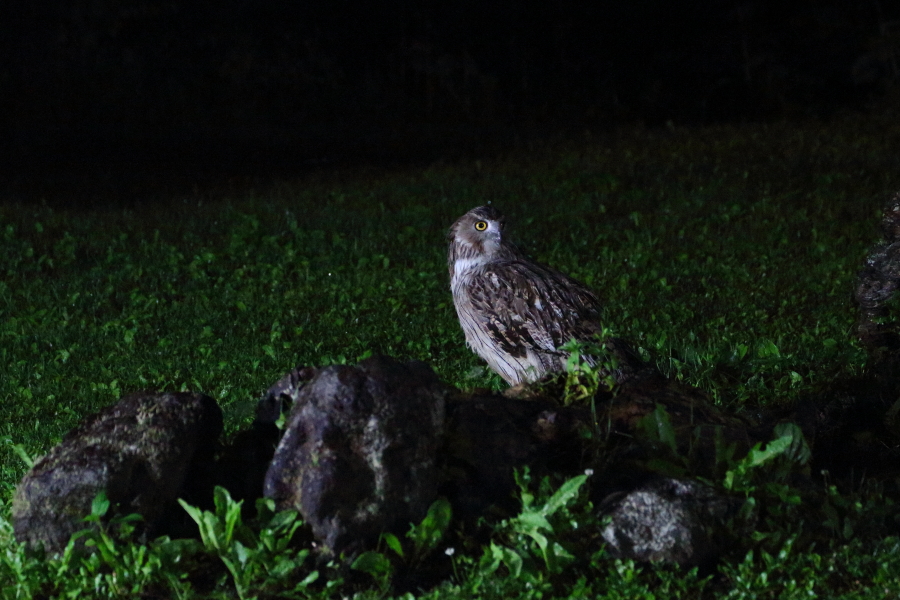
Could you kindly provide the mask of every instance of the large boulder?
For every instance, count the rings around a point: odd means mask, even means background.
[[[184,393],[135,393],[87,418],[46,455],[37,461],[16,489],[12,509],[14,532],[18,540],[54,552],[62,550],[73,533],[87,527],[82,519],[91,512],[92,501],[101,491],[105,492],[114,510],[107,515],[137,513],[143,516],[145,533],[152,535],[161,531],[168,510],[174,508],[178,497],[196,498],[200,495],[205,475],[211,472],[212,456],[222,428],[222,413],[215,400],[202,394]]]
[[[858,309],[857,333],[862,345],[872,353],[876,359],[884,359],[884,352],[896,354],[900,347],[900,335],[897,330],[895,309],[891,302],[900,287],[900,192],[892,198],[883,211],[881,227],[883,236],[881,241],[872,247],[865,261],[863,268],[858,272],[854,296]]]
[[[861,345],[870,355],[864,370],[835,379],[824,389],[815,390],[800,400],[794,417],[813,449],[812,473],[827,471],[832,480],[856,488],[861,472],[868,481],[883,480],[896,489],[894,478],[900,458],[900,347],[900,332],[897,296],[900,289],[900,192],[884,207],[881,220],[882,239],[871,248],[856,278],[854,296],[858,311],[856,333]]]
[[[283,413],[289,411],[304,383],[314,376],[317,371],[313,368],[299,368],[291,371],[268,389],[257,403],[255,419],[250,427],[238,432],[227,441],[216,463],[216,484],[227,489],[234,500],[243,502],[242,507],[243,516],[248,519],[254,517],[256,500],[263,497],[265,477],[281,437],[278,423]]]
[[[333,552],[351,554],[375,542],[382,531],[406,532],[410,523],[420,521],[437,495],[438,479],[436,456],[442,433],[447,389],[425,363],[416,362],[403,363],[387,357],[372,357],[355,366],[338,365],[317,369],[297,369],[274,386],[269,395],[274,415],[282,399],[293,402],[282,437],[265,478],[264,494],[275,500],[278,509],[297,508],[318,540]]]
[[[542,397],[525,401],[488,393],[456,393],[448,400],[446,434],[440,457],[442,468],[442,493],[451,501],[455,516],[472,525],[492,507],[503,509],[508,515],[517,510],[520,504],[516,497],[517,487],[513,472],[527,467],[536,479],[554,472],[572,476],[584,471],[583,458],[587,439],[583,434],[590,426],[590,411],[583,407],[566,407]]]

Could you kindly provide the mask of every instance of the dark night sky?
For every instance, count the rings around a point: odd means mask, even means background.
[[[326,159],[339,162],[401,160],[414,156],[438,156],[485,142],[562,129],[605,128],[635,122],[692,124],[802,118],[861,108],[895,82],[900,42],[882,32],[900,17],[898,5],[882,1],[737,0],[546,2],[451,0],[436,2],[335,0],[317,3],[276,0],[229,0],[187,2],[183,0],[40,0],[8,3],[0,15],[0,135],[13,181],[28,179],[27,173],[127,164],[187,165],[193,168],[253,169],[255,163],[292,168]]]

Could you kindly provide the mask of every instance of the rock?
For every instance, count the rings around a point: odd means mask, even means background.
[[[317,370],[313,368],[298,368],[291,371],[267,390],[257,404],[256,417],[250,428],[240,431],[230,438],[216,462],[216,483],[228,490],[233,500],[243,501],[242,512],[244,518],[251,519],[255,514],[255,501],[263,496],[265,477],[281,437],[281,432],[277,423],[282,414],[287,414],[304,384],[316,374]]]
[[[448,391],[425,363],[416,362],[403,363],[387,357],[373,357],[353,366],[337,365],[314,370],[299,370],[273,386],[281,390],[271,396],[286,395],[294,400],[282,437],[265,478],[264,495],[276,500],[278,509],[297,508],[319,541],[333,552],[351,554],[373,544],[384,530],[404,534],[411,523],[420,521],[437,495],[438,478],[436,456],[444,424],[445,400]]]
[[[567,407],[542,399],[524,401],[487,393],[457,394],[448,400],[446,438],[441,454],[443,477],[441,492],[449,498],[457,518],[473,524],[492,505],[511,513],[519,508],[513,471],[527,466],[534,477],[539,478],[552,472],[559,472],[570,476],[581,472],[585,438],[579,432],[590,425],[590,413],[585,407]]]
[[[900,284],[900,192],[882,209],[882,239],[871,248],[857,277],[854,292],[854,299],[858,309],[857,334],[862,346],[869,352],[869,360],[861,373],[840,377],[830,382],[827,388],[814,391],[799,400],[793,418],[800,426],[813,449],[812,473],[828,471],[829,476],[850,487],[858,486],[860,476],[867,480],[884,480],[889,486],[896,486],[894,475],[900,456],[900,377],[900,335],[896,299]]]
[[[310,367],[297,367],[289,372],[267,390],[258,403],[256,414],[256,423],[263,424],[268,423],[275,424],[283,412],[287,412],[293,404],[295,404],[304,385],[317,374],[318,369]]]
[[[689,473],[718,479],[725,466],[717,463],[718,454],[744,455],[755,441],[769,440],[769,427],[756,431],[746,419],[721,412],[701,390],[665,378],[647,368],[612,390],[599,389],[590,408],[585,402],[564,406],[566,375],[552,374],[538,382],[507,389],[502,396],[488,392],[456,393],[448,400],[446,444],[442,451],[444,478],[441,491],[451,500],[456,515],[470,522],[482,516],[489,506],[499,507],[508,513],[518,508],[513,471],[527,466],[536,479],[553,473],[571,477],[589,468],[598,475],[593,480],[594,500],[598,500],[617,490],[632,489],[663,464],[667,475]]]
[[[688,473],[719,479],[725,466],[716,461],[720,453],[739,458],[756,442],[769,439],[769,426],[754,428],[746,419],[721,412],[702,391],[646,370],[610,390],[600,390],[593,399],[593,407],[562,406],[564,380],[551,378],[511,392],[508,405],[489,397],[472,402],[484,413],[473,418],[465,414],[476,412],[474,407],[463,410],[452,401],[448,413],[448,432],[468,437],[471,447],[467,455],[452,447],[447,454],[455,459],[464,458],[463,464],[480,466],[468,487],[485,503],[499,504],[504,490],[512,491],[511,468],[527,465],[540,476],[550,472],[570,477],[589,468],[592,473],[590,498],[600,506],[600,515],[611,519],[600,533],[614,556],[643,562],[662,561],[688,566],[709,566],[715,560],[729,535],[726,524],[742,503],[686,477]],[[685,473],[684,478],[665,477],[672,473]]]
[[[15,538],[34,547],[41,545],[48,551],[57,552],[64,548],[72,534],[87,527],[81,519],[90,513],[92,501],[100,491],[105,492],[114,509],[106,515],[138,513],[143,516],[145,533],[152,535],[164,529],[167,510],[181,510],[175,502],[180,496],[189,500],[200,495],[211,471],[213,451],[222,429],[222,414],[214,399],[204,395],[189,393],[144,393],[130,394],[115,404],[87,418],[45,456],[38,460],[16,489],[12,509]]]
[[[897,331],[896,316],[891,314],[890,302],[900,286],[900,193],[897,193],[884,209],[882,220],[883,239],[871,249],[863,268],[858,274],[854,296],[859,312],[857,324],[857,333],[862,344],[866,348],[877,358],[882,358],[881,353],[885,351],[896,353],[900,348],[900,336]]]
[[[609,552],[616,557],[643,562],[662,561],[691,567],[708,565],[716,559],[726,538],[725,522],[740,508],[741,501],[722,496],[709,487],[692,480],[656,477],[632,490],[611,495],[600,504],[600,515],[610,519],[602,531]]]
[[[245,519],[250,519],[256,514],[255,501],[262,497],[265,476],[279,441],[281,433],[275,424],[256,421],[249,428],[237,433],[228,440],[216,462],[216,485],[226,488],[234,501],[243,501],[242,514]]]
[[[769,427],[752,425],[747,419],[720,411],[702,390],[661,376],[627,383],[616,390],[614,397],[604,404],[597,403],[597,422],[603,425],[608,447],[613,457],[606,459],[614,465],[621,465],[623,461],[646,463],[655,459],[680,457],[693,475],[716,477],[725,474],[718,470],[724,465],[717,464],[717,455],[728,447],[735,457],[743,456],[755,442],[769,440],[770,434]],[[667,424],[658,422],[660,408],[671,431],[674,447],[668,446],[663,429]]]

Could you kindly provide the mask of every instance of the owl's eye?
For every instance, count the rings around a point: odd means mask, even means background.
[[[483,221],[477,221],[474,226],[477,231],[482,232],[480,231],[485,231],[488,227],[488,226],[487,222]]]

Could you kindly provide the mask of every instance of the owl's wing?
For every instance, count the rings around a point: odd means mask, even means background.
[[[600,330],[600,302],[596,296],[576,281],[562,274],[537,264],[523,261],[505,261],[487,265],[479,277],[474,277],[469,283],[469,298],[484,327],[503,350],[517,357],[523,357],[529,349],[536,352],[563,355],[557,349],[573,338],[585,341]]]

